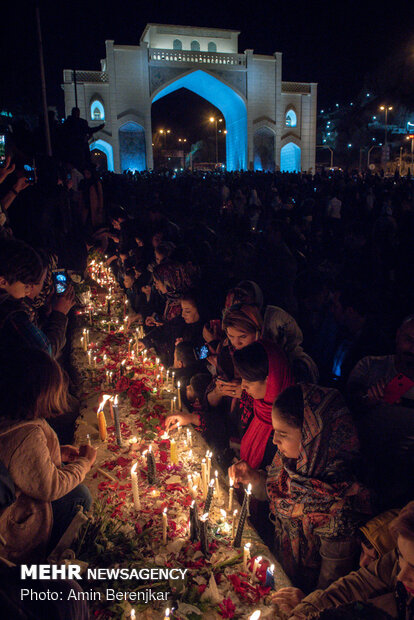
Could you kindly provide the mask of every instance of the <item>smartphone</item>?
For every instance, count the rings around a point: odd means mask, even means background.
[[[36,179],[35,168],[27,164],[25,164],[23,168],[24,168],[25,178],[26,176],[27,181],[32,182],[30,183],[35,183]]]
[[[67,290],[68,286],[68,277],[65,270],[54,270],[53,273],[53,279],[57,295],[61,295]]]
[[[0,167],[4,167],[6,159],[6,135],[4,134],[0,134]]]
[[[199,360],[205,359],[207,358],[209,354],[209,350],[206,344],[198,347],[194,347],[194,351],[195,357]]]

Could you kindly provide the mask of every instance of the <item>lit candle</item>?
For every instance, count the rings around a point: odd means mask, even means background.
[[[135,611],[133,608],[131,611],[130,620],[136,620],[136,616]]]
[[[130,451],[133,451],[136,447],[137,442],[137,438],[138,437],[134,436],[129,439],[130,449]]]
[[[207,479],[208,483],[210,481],[211,473],[211,462],[212,452],[208,451],[207,451],[206,455],[207,459]]]
[[[105,441],[107,436],[107,432],[106,421],[103,409],[106,402],[110,396],[104,395],[100,404],[99,405],[97,413],[98,421],[98,427],[101,440]]]
[[[180,411],[182,410],[181,393],[181,385],[179,380],[177,383],[178,407],[179,412]]]
[[[91,361],[92,351],[90,350],[89,349],[87,353],[88,357],[88,363],[90,367],[91,365]]]
[[[192,436],[191,432],[189,428],[187,428],[186,431],[188,446],[191,447],[192,447]]]
[[[177,445],[174,439],[170,439],[170,460],[171,464],[178,465],[178,454]]]
[[[170,610],[168,607],[165,611],[164,620],[169,620],[170,618]]]
[[[242,535],[245,523],[247,516],[250,499],[252,486],[249,482],[247,489],[246,489],[239,521],[237,530],[233,545],[237,548],[241,546]]]
[[[166,379],[167,383],[169,379],[169,371],[170,373],[169,368],[166,373]]]
[[[157,367],[158,366],[159,366],[160,361],[161,360],[157,357],[155,361]]]
[[[253,576],[256,577],[257,577],[257,572],[259,568],[262,558],[262,556],[257,556],[254,561],[253,570]]]
[[[248,561],[250,558],[250,551],[251,543],[247,543],[244,545],[243,552],[243,569],[246,573],[247,569],[247,565]]]
[[[162,528],[163,544],[165,545],[167,542],[167,508],[165,508],[162,514]]]
[[[92,445],[91,443],[90,434],[88,433],[86,437],[87,439],[87,443],[90,447]]]
[[[124,366],[126,362],[125,358],[121,363],[120,366],[119,372],[120,376],[123,376],[124,374]]]
[[[261,612],[260,610],[256,610],[249,618],[248,620],[259,620],[260,616],[261,616]]]
[[[206,499],[205,504],[205,512],[209,512],[210,510],[214,492],[215,481],[213,477],[208,486],[208,490]]]
[[[173,370],[172,373],[171,379],[173,386],[174,384],[175,373]]]
[[[116,395],[113,404],[113,411],[115,427],[115,431],[117,444],[118,446],[122,446],[122,439],[120,427],[119,411],[118,404],[118,395]]]
[[[177,400],[176,396],[175,395],[173,398],[173,410],[175,413],[177,406],[176,402]],[[179,432],[179,426],[178,424],[178,429],[177,429]]]
[[[205,498],[207,493],[207,470],[206,459],[203,459],[202,462],[201,466],[201,470],[202,488],[203,498]]]
[[[274,572],[275,566],[273,563],[271,566],[267,568],[266,573],[266,579],[265,586],[274,589]]]
[[[131,352],[131,346],[133,343],[133,339],[130,339],[128,343],[128,356],[130,356]]]
[[[232,478],[230,478],[229,499],[228,510],[231,512],[233,509],[233,504],[234,486],[234,479]]]
[[[135,462],[131,469],[131,479],[132,489],[133,495],[134,507],[137,511],[141,510],[141,505],[139,493],[138,480],[138,476],[137,472],[138,462]]]

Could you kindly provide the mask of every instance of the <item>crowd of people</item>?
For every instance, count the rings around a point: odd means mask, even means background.
[[[412,272],[414,265],[414,182],[409,178],[329,171],[317,174],[170,171],[98,175],[89,162],[78,170],[74,161],[39,160],[36,183],[29,182],[9,157],[0,172],[0,357],[0,449],[2,496],[0,519],[1,556],[8,561],[39,560],[52,548],[80,503],[88,510],[92,501],[83,481],[97,454],[92,446],[71,446],[76,419],[79,413],[78,379],[71,363],[76,300],[72,286],[59,296],[53,288],[53,271],[58,268],[84,279],[89,250],[100,252],[128,299],[128,330],[142,324],[146,333],[137,346],[154,350],[180,382],[185,411],[166,417],[166,428],[192,424],[202,433],[237,489],[252,483],[251,519],[290,577],[293,586],[274,593],[274,603],[291,618],[368,617],[373,602],[378,617],[414,618],[414,330]]]

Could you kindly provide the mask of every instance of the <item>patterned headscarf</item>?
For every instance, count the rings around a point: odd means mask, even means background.
[[[181,313],[181,305],[179,301],[183,294],[191,290],[194,285],[197,278],[197,268],[190,264],[184,265],[170,261],[166,261],[154,267],[153,274],[154,278],[161,281],[166,287],[167,291],[164,296],[166,297],[166,306],[164,312],[164,320],[170,320]]]
[[[304,419],[302,429],[302,440],[298,459],[287,459],[277,452],[270,468],[267,483],[267,490],[275,523],[280,556],[285,571],[293,580],[302,567],[315,569],[320,565],[319,548],[319,537],[332,539],[352,536],[360,522],[370,514],[371,506],[369,491],[354,479],[352,471],[354,463],[359,454],[359,444],[356,430],[349,412],[340,393],[335,390],[305,383],[299,384],[303,390],[304,408]]]

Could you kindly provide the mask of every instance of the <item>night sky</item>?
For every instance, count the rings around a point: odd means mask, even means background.
[[[340,102],[349,102],[362,88],[365,75],[373,70],[389,55],[412,44],[412,60],[414,64],[414,1],[380,3],[362,0],[277,2],[273,0],[244,2],[227,0],[203,3],[194,1],[155,2],[91,0],[57,1],[44,0],[40,2],[49,105],[55,105],[63,113],[63,94],[60,87],[63,68],[99,70],[105,39],[113,39],[120,44],[137,44],[147,22],[239,29],[239,52],[252,47],[256,53],[271,54],[276,51],[283,52],[283,80],[319,82],[318,109]],[[2,40],[0,100],[2,108],[18,103],[24,109],[33,111],[40,102],[34,2],[15,2],[2,5]],[[154,110],[156,124],[175,123],[175,131],[187,131],[177,110],[175,119],[169,112],[173,109],[189,110],[194,99],[187,98],[182,106],[176,106],[177,96],[171,95],[170,103],[166,100]],[[199,116],[208,113],[210,105],[192,111]]]

